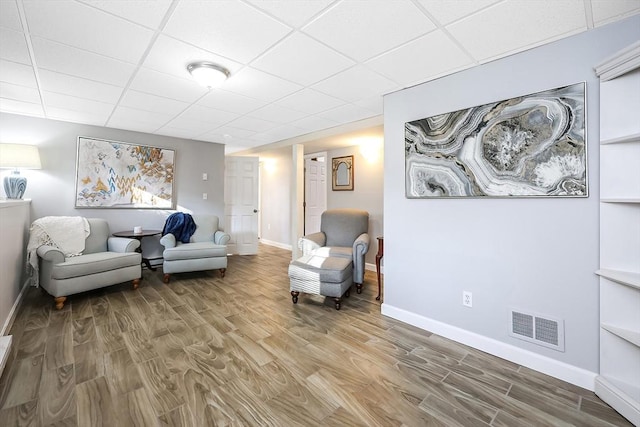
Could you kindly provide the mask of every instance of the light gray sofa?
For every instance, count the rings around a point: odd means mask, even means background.
[[[227,249],[226,245],[230,239],[229,234],[219,230],[219,220],[217,216],[211,215],[192,215],[193,219],[197,227],[188,244],[177,241],[174,235],[170,233],[163,236],[159,241],[165,248],[163,252],[163,262],[164,282],[169,283],[171,274],[176,273],[219,269],[223,278],[225,274],[227,265]]]
[[[304,256],[311,255],[326,257],[335,257],[351,259],[353,264],[352,279],[356,286],[357,292],[361,293],[365,267],[365,256],[369,249],[370,238],[368,234],[369,218],[368,212],[356,209],[332,209],[324,212],[321,216],[321,231],[302,237],[299,241],[299,246]]]
[[[36,250],[39,258],[39,283],[48,293],[54,297],[57,309],[62,309],[66,300],[67,296],[78,293],[125,282],[131,280],[134,290],[139,286],[141,275],[141,254],[136,251],[141,243],[137,240],[110,236],[107,220],[95,218],[87,218],[90,228],[90,233],[85,242],[85,248],[81,255],[66,258],[63,252],[53,246],[42,245]]]

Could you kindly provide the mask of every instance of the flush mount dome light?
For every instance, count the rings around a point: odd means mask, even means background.
[[[219,65],[207,62],[196,62],[188,65],[187,69],[197,82],[203,86],[210,88],[214,88],[220,86],[228,77],[230,73],[227,69]]]

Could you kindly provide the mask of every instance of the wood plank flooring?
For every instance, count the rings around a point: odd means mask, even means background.
[[[301,294],[298,304],[292,305],[286,269],[291,255],[288,251],[262,245],[257,256],[230,256],[226,277],[221,279],[218,272],[175,274],[168,286],[162,283],[162,271],[143,271],[144,279],[136,292],[126,284],[70,297],[63,311],[54,310],[52,298],[35,289],[30,289],[13,325],[14,345],[0,383],[0,426],[317,426],[630,426],[626,420],[588,391],[380,315],[375,274],[367,271],[362,295],[353,291],[337,312],[331,299]]]

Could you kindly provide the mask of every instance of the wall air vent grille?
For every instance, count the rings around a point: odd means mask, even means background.
[[[564,324],[563,320],[551,317],[551,316],[525,312],[521,310],[510,310],[510,336],[536,344],[564,352]]]

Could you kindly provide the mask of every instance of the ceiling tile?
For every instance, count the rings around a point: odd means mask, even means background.
[[[147,111],[156,112],[174,116],[185,110],[189,105],[188,103],[161,97],[132,90],[128,90],[125,94],[120,102],[120,105]]]
[[[294,126],[288,125],[286,126],[280,126],[276,127],[256,135],[252,138],[258,139],[263,138],[261,139],[270,143],[279,141],[297,136],[305,133],[305,130],[297,128]]]
[[[41,102],[39,91],[35,88],[24,86],[16,85],[9,83],[4,82],[0,82],[0,97],[10,99],[31,103],[38,104]]]
[[[24,33],[5,28],[0,28],[0,58],[3,59],[24,64],[30,65],[31,61]]]
[[[41,104],[37,104],[24,102],[0,97],[0,111],[5,112],[18,114],[23,115],[33,116],[44,117],[44,113]]]
[[[39,76],[42,90],[64,94],[81,98],[90,99],[109,103],[116,104],[122,93],[123,87],[111,85],[51,71],[40,69]]]
[[[380,95],[388,92],[397,87],[397,84],[361,65],[354,67],[313,86],[314,89],[343,100],[353,102],[376,95]]]
[[[283,107],[274,104],[270,104],[248,114],[248,116],[257,118],[277,123],[288,123],[306,116],[309,114],[298,111]]]
[[[138,0],[134,1],[128,0],[81,0],[82,2],[110,13],[126,19],[154,29],[158,28],[168,9],[172,2],[171,0]]]
[[[14,1],[0,1],[0,27],[21,31],[23,30],[16,2]]]
[[[29,87],[38,88],[33,70],[31,66],[11,62],[0,59],[0,81]]]
[[[305,32],[328,45],[352,58],[363,61],[430,31],[435,28],[434,24],[411,2],[407,0],[390,1],[386,0],[371,0],[367,1],[345,1],[338,3],[308,25],[303,28]]]
[[[447,30],[473,55],[476,60],[486,60],[504,56],[546,42],[586,29],[586,21],[583,0],[557,0],[553,2],[553,7],[548,7],[549,2],[538,0],[536,1],[511,1],[499,3],[478,13],[447,26]]]
[[[179,3],[164,30],[166,34],[217,54],[245,63],[251,60],[286,35],[292,29],[242,2],[226,0],[210,1],[200,1],[192,0]]]
[[[333,120],[332,120],[314,115],[292,122],[291,125],[309,132],[317,131],[333,127],[338,125],[339,123]]]
[[[338,122],[339,124],[343,124],[376,116],[379,115],[367,109],[352,104],[349,104],[317,114],[321,117]]]
[[[163,135],[180,138],[191,139],[196,139],[199,133],[193,129],[189,129],[177,128],[169,126],[164,126],[153,133]]]
[[[248,0],[250,3],[285,23],[294,27],[299,27],[304,24],[334,1],[332,0]]]
[[[456,70],[466,65],[470,65],[473,61],[442,31],[438,30],[413,41],[399,48],[377,57],[367,62],[366,65],[375,71],[405,86],[423,82]],[[439,59],[434,61],[434,57]]]
[[[233,141],[246,138],[253,136],[256,132],[225,125],[205,134],[200,135],[199,138],[203,138],[208,141],[214,140],[223,143],[233,143]]]
[[[45,107],[50,107],[61,108],[74,111],[85,111],[94,114],[106,115],[105,119],[114,109],[115,105],[75,97],[51,92],[44,91],[42,94]]]
[[[454,1],[432,0],[417,0],[427,11],[431,16],[437,20],[440,24],[445,25],[464,17],[472,14],[484,8],[501,0],[458,0]]]
[[[251,131],[256,132],[263,132],[272,129],[278,125],[275,123],[256,118],[245,116],[243,116],[227,124],[229,126],[237,128]]]
[[[602,25],[606,23],[611,22],[614,18],[617,19],[623,16],[640,13],[640,1],[636,0],[620,0],[616,1],[606,0],[591,0],[593,18],[596,25]]]
[[[207,95],[198,101],[198,104],[204,106],[241,114],[245,114],[261,107],[267,104],[263,101],[261,101],[241,95],[219,89],[215,89],[210,91]]]
[[[252,67],[262,70],[306,86],[310,85],[339,72],[355,64],[355,62],[307,36],[303,34],[296,32],[278,44],[272,49],[252,63]]]
[[[345,101],[338,99],[312,89],[306,88],[275,102],[279,105],[312,114],[323,111],[343,105]]]
[[[98,114],[85,111],[69,110],[61,108],[47,107],[47,118],[76,123],[91,124],[89,125],[104,126],[110,114]]]
[[[183,79],[173,76],[144,68],[140,68],[129,88],[139,91],[185,102],[190,103],[194,102],[209,91],[201,86],[191,79]]]
[[[203,61],[216,63],[226,68],[232,73],[236,72],[242,65],[236,62],[195,47],[191,45],[164,35],[160,35],[154,44],[143,64],[144,67],[168,74],[183,78],[192,78],[187,69],[188,65],[193,62],[199,62]]]
[[[184,119],[206,122],[211,123],[210,128],[216,127],[229,122],[239,117],[239,115],[234,113],[206,107],[199,105],[192,105],[178,117]]]
[[[290,94],[302,88],[302,86],[249,67],[247,67],[238,72],[237,74],[233,75],[223,84],[222,89],[249,97],[258,99],[267,102],[271,102]]]
[[[107,125],[113,127],[127,129],[135,129],[135,124],[139,124],[142,132],[151,132],[165,125],[170,121],[172,117],[167,115],[140,110],[122,106],[118,106],[111,116]]]
[[[38,0],[24,0],[25,12],[31,35],[41,37],[117,59],[133,63],[138,63],[149,44],[153,35],[153,31],[74,1],[61,0],[49,2],[45,2]]]
[[[376,96],[355,102],[354,101],[354,105],[364,108],[377,114],[383,114],[383,96]]]
[[[124,87],[135,69],[134,65],[89,52],[39,38],[32,38],[32,42],[38,67],[96,81]]]
[[[175,129],[182,129],[194,132],[194,135],[202,134],[210,131],[217,126],[214,123],[207,121],[194,120],[183,117],[179,117],[172,120],[165,125]]]

